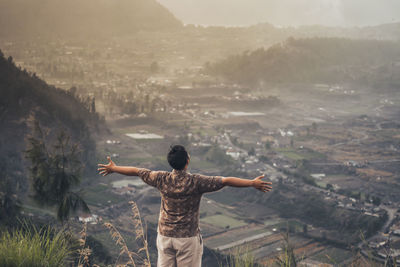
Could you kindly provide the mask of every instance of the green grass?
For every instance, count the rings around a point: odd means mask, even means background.
[[[253,254],[247,249],[243,249],[237,248],[229,255],[229,262],[228,266],[235,267],[253,267],[255,264],[255,258]]]
[[[201,221],[205,223],[214,225],[218,227],[225,228],[233,228],[243,226],[248,224],[244,222],[244,221],[236,219],[235,218],[220,214],[216,214],[218,215],[214,215],[206,217],[201,219]]]
[[[17,266],[22,267],[26,266],[33,267],[40,267],[45,266],[52,267],[65,266],[73,252],[68,239],[64,231],[55,232],[52,228],[48,227],[37,230],[35,227],[27,227],[10,232],[6,231],[1,234],[0,241],[0,266],[16,267]]]

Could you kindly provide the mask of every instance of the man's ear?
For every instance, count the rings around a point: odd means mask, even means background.
[[[188,156],[186,165],[189,165],[190,161],[190,156],[189,158]]]

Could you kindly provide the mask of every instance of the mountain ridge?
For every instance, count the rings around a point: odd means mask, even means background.
[[[104,36],[127,35],[132,34],[140,30],[155,31],[176,29],[181,27],[182,23],[177,19],[164,7],[154,0],[70,0],[66,1],[60,0],[39,0],[35,1],[23,0],[0,0],[0,36],[26,35],[27,36],[47,35],[64,36]]]

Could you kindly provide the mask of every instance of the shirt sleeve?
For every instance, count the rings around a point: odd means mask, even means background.
[[[197,183],[197,187],[200,194],[204,193],[217,191],[224,187],[223,183],[222,182],[222,177],[220,176],[208,176],[197,174],[196,175]]]
[[[152,171],[148,169],[142,168],[138,171],[138,176],[147,184],[154,187],[158,187],[159,183],[160,185],[160,178],[164,172],[158,171]]]

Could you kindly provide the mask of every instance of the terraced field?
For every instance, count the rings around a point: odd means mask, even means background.
[[[240,246],[244,244],[255,243],[258,239],[262,239],[274,234],[263,225],[259,225],[251,224],[252,225],[247,225],[243,227],[238,228],[219,234],[205,238],[205,245],[211,248],[216,249],[223,251],[231,248]]]
[[[327,248],[309,258],[311,258],[311,259],[331,264],[337,264],[342,263],[342,262],[347,260],[353,256],[352,253],[346,250],[341,249],[337,248]]]
[[[209,224],[214,225],[221,228],[234,228],[246,225],[246,222],[236,219],[232,217],[221,214],[217,214],[215,215],[209,216],[201,219],[202,222],[205,223]]]

